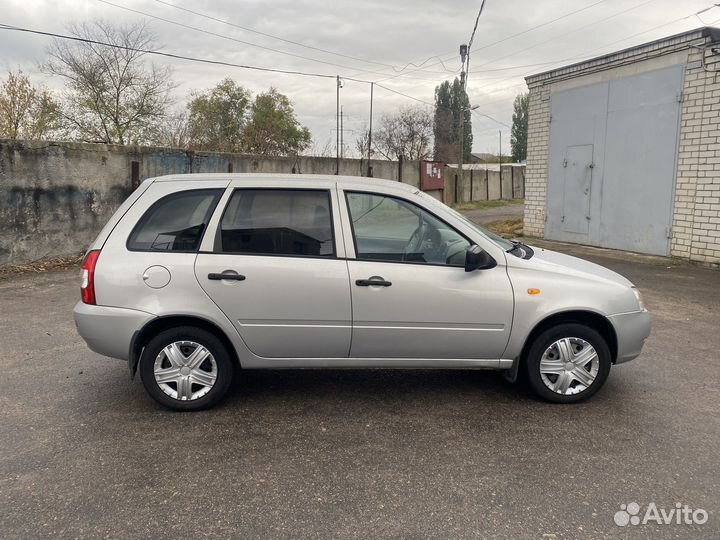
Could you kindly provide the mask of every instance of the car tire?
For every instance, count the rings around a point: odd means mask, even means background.
[[[575,403],[589,398],[597,392],[605,382],[609,374],[612,361],[609,346],[601,334],[595,330],[582,324],[564,323],[553,327],[540,334],[531,345],[524,362],[526,379],[532,389],[540,398],[553,403]]]
[[[179,411],[192,411],[210,408],[218,403],[225,396],[232,381],[235,369],[235,362],[226,347],[214,334],[199,328],[188,326],[170,329],[159,333],[148,342],[143,351],[139,366],[140,377],[147,392],[155,401],[168,408]]]

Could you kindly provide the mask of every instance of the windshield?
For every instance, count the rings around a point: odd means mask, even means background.
[[[514,243],[488,230],[467,218],[466,216],[439,201],[433,197],[422,192],[417,193],[433,204],[441,206],[447,211],[451,212],[456,217],[472,228],[484,237],[506,251],[513,249],[515,245]]]

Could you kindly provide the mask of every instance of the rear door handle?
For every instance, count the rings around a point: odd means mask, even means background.
[[[238,274],[222,273],[208,273],[208,280],[228,280],[243,281],[247,278],[243,275]]]
[[[355,282],[357,286],[372,286],[391,287],[392,283],[383,279],[382,277],[377,276],[373,276],[368,279],[360,279]]]

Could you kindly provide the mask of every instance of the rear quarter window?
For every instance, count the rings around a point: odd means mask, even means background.
[[[201,189],[180,192],[165,196],[153,204],[145,213],[134,228],[127,241],[127,248],[132,251],[157,251],[190,252],[197,251],[209,220],[223,192],[223,189]]]

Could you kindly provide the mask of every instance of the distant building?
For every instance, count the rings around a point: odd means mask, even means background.
[[[545,238],[662,255],[671,255],[705,263],[720,264],[720,74],[720,29],[701,28],[525,78],[530,94],[524,233]]]
[[[498,156],[494,154],[490,153],[471,153],[470,163],[498,163]]]

